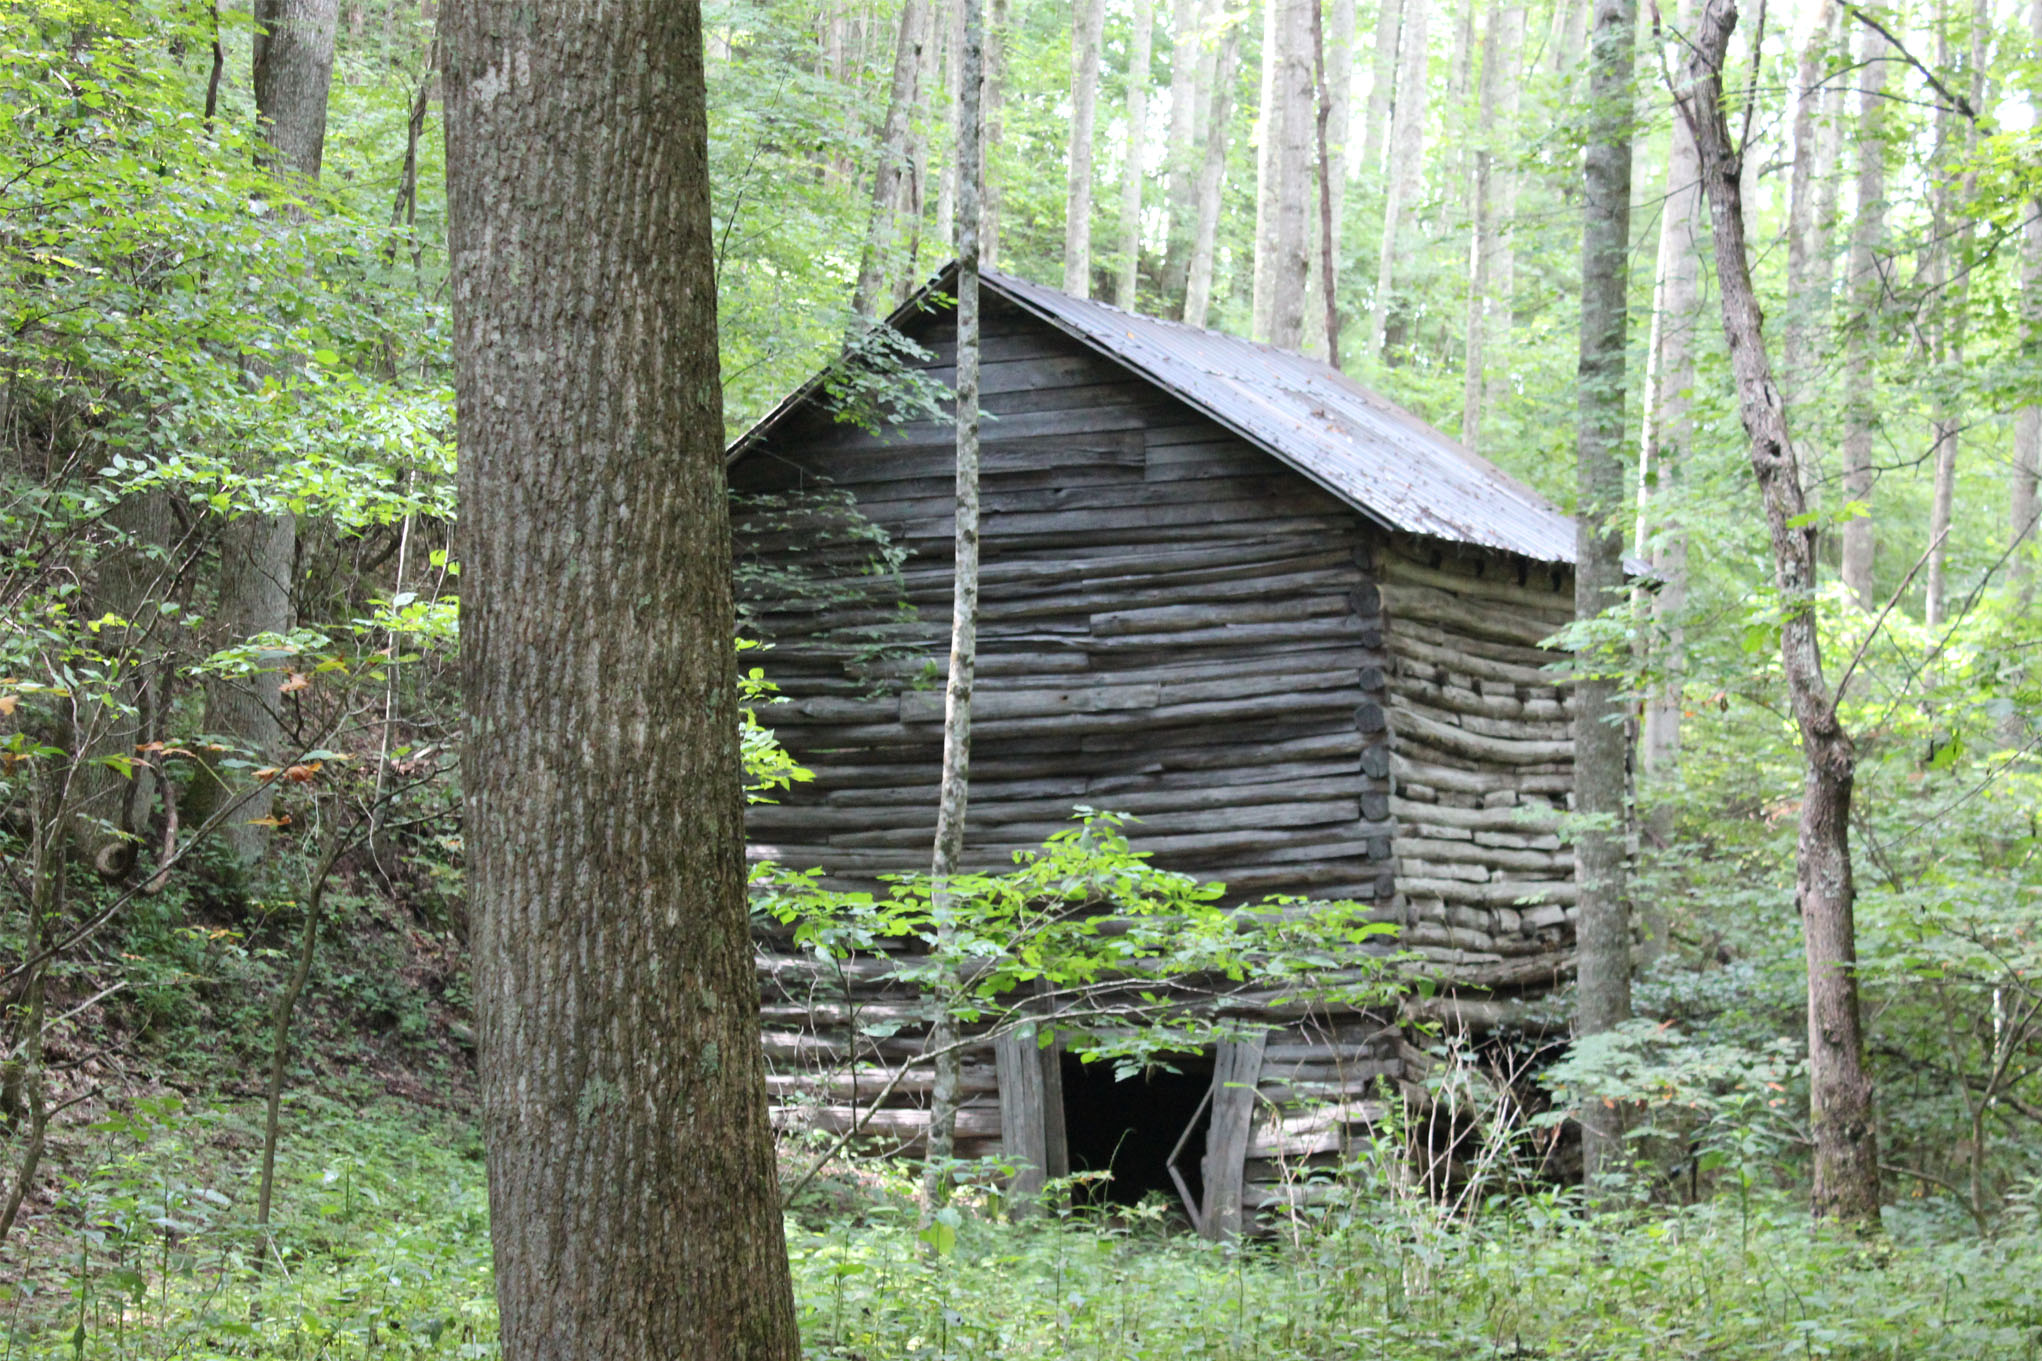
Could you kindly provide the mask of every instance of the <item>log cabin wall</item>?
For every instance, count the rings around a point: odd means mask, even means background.
[[[1066,825],[1078,804],[1132,814],[1131,840],[1163,866],[1226,882],[1237,901],[1280,892],[1371,901],[1450,982],[1490,989],[1529,987],[1557,979],[1571,938],[1572,866],[1555,832],[1571,781],[1569,714],[1536,646],[1572,612],[1568,570],[1384,530],[1346,503],[1144,378],[994,294],[985,298],[982,587],[967,864],[994,870]],[[951,595],[954,433],[946,422],[912,421],[875,433],[797,409],[732,466],[738,553],[753,577],[857,566],[870,546],[835,538],[798,506],[799,495],[845,495],[909,554],[899,574],[864,577],[862,589],[755,610],[755,627],[775,645],[760,663],[788,700],[760,714],[816,779],[747,812],[754,852],[858,888],[885,872],[924,869],[933,842]],[[1346,1156],[1402,1077],[1404,1041],[1392,1019],[1348,1009],[1325,1014],[1284,1008],[1236,1013],[1271,1025],[1252,1079],[1214,1097],[1239,1104],[1206,1151],[1236,1222],[1298,1203],[1300,1179]],[[822,965],[764,940],[760,968],[776,1116],[783,1127],[841,1131],[896,1075],[902,1079],[867,1126],[873,1145],[920,1152],[933,1073],[920,1059],[926,1028],[918,999],[887,983],[883,958]],[[1001,1153],[1001,1109],[992,1042],[967,1056],[957,1156]],[[933,353],[926,375],[947,386],[955,359],[945,314],[907,326]]]
[[[1368,531],[1355,511],[1147,382],[1009,305],[988,304],[984,345],[983,570],[967,860],[994,869],[1066,825],[1078,804],[1136,815],[1131,838],[1162,865],[1225,881],[1238,897],[1281,891],[1387,901],[1393,894],[1382,627]],[[854,647],[814,640],[844,631],[843,611],[762,614],[759,623],[776,647],[761,663],[789,699],[761,716],[817,778],[747,817],[753,843],[789,866],[820,866],[842,884],[925,864],[933,840],[951,593],[953,435],[947,424],[915,422],[878,434],[804,417],[733,467],[738,493],[785,493],[826,483],[849,492],[863,512],[911,551],[900,587],[914,621],[894,638],[907,652],[861,670]],[[799,556],[800,529],[746,535],[740,504],[740,554]],[[929,375],[948,383],[954,346],[941,343]],[[876,619],[894,606],[874,600],[866,611]]]
[[[1371,530],[1354,510],[1153,385],[1009,305],[988,298],[984,338],[983,573],[967,863],[991,870],[1065,826],[1077,804],[1134,814],[1131,839],[1163,866],[1226,882],[1237,899],[1287,892],[1389,903],[1394,893],[1383,633]],[[878,576],[868,599],[757,615],[774,648],[759,662],[787,698],[760,715],[816,778],[747,813],[754,850],[797,868],[822,867],[836,885],[867,888],[880,872],[923,869],[933,840],[951,597],[954,436],[948,424],[915,421],[878,434],[803,414],[733,466],[739,553],[754,572],[795,571],[818,537],[780,511],[748,517],[745,499],[838,488],[910,554],[897,584]],[[883,985],[884,960],[858,960],[837,972],[768,947],[762,966],[768,1053],[781,1124],[839,1131],[905,1063],[909,1071],[870,1125],[875,1143],[919,1151],[932,1072],[916,1062],[926,1030],[913,999]],[[991,1044],[967,1062],[958,1156],[969,1158],[1001,1151]],[[1252,1190],[1268,1158],[1309,1156],[1280,1130],[1247,1173]],[[955,344],[927,339],[930,378],[950,382]],[[882,1041],[854,1041],[851,1009],[893,1033]],[[1313,1070],[1314,1092],[1337,1079],[1329,1059]],[[854,636],[884,628],[889,655]],[[1371,1075],[1379,1056],[1354,1054]]]
[[[1404,536],[1385,539],[1380,575],[1391,664],[1388,677],[1402,943],[1437,962],[1444,976],[1456,982],[1506,988],[1552,983],[1566,966],[1576,914],[1572,855],[1556,833],[1573,788],[1572,703],[1549,670],[1556,655],[1536,645],[1572,620],[1572,570]]]

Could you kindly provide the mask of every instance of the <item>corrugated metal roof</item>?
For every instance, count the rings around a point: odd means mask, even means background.
[[[1390,527],[1421,535],[1509,552],[1540,561],[1572,564],[1575,554],[1575,522],[1526,486],[1409,413],[1320,361],[1227,334],[1137,314],[989,270],[982,274],[982,285],[1144,377],[1306,476],[1368,516]],[[732,446],[735,456],[814,390],[810,383]],[[921,304],[919,296],[896,314],[895,325],[905,322]],[[954,265],[931,282],[930,289],[951,287]]]

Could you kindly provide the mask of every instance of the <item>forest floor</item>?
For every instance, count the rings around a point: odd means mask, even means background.
[[[1993,1242],[1938,1232],[1899,1214],[1889,1240],[1869,1246],[1812,1232],[1804,1206],[1758,1191],[1691,1209],[1654,1208],[1584,1219],[1566,1194],[1518,1198],[1450,1223],[1421,1200],[1363,1186],[1247,1248],[1203,1243],[1168,1221],[1159,1203],[1105,1217],[1073,1213],[1013,1225],[984,1206],[963,1205],[937,1253],[921,1240],[903,1172],[868,1165],[827,1181],[789,1217],[788,1231],[807,1356],[822,1358],[1187,1358],[1802,1357],[2015,1358],[2042,1355],[2042,1233],[2029,1216]],[[470,1102],[372,1096],[360,1081],[347,1092],[297,1096],[287,1104],[275,1227],[266,1239],[251,1224],[260,1104],[189,1105],[167,1093],[95,1122],[66,1155],[59,1201],[19,1231],[4,1297],[4,1357],[100,1357],[483,1358],[496,1353],[483,1157]]]

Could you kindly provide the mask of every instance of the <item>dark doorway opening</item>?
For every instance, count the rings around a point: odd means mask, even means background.
[[[1160,1193],[1173,1208],[1182,1209],[1181,1199],[1167,1167],[1172,1150],[1185,1139],[1176,1163],[1196,1203],[1203,1203],[1201,1166],[1211,1110],[1206,1102],[1213,1078],[1213,1060],[1209,1054],[1172,1056],[1173,1072],[1157,1066],[1118,1082],[1110,1060],[1086,1064],[1067,1052],[1061,1061],[1064,1116],[1071,1172],[1111,1172],[1111,1180],[1086,1184],[1077,1197],[1092,1204],[1136,1205],[1152,1192]]]

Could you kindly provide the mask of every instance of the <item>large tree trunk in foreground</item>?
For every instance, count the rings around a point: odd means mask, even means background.
[[[949,952],[951,919],[957,908],[946,881],[960,870],[966,829],[979,584],[980,273],[978,220],[979,176],[967,172],[960,179],[957,251],[956,439],[952,638],[945,695],[945,715],[937,826],[932,855],[932,903],[938,921],[938,952]],[[922,1188],[925,1217],[947,1198],[961,1089],[962,1053],[956,1050],[958,1027],[947,997],[939,995],[928,1046],[935,1056],[931,1111]],[[982,40],[979,0],[966,0],[964,60],[959,115],[961,164],[978,165]]]
[[[857,318],[874,318],[891,294],[891,285],[904,276],[897,241],[904,177],[911,170],[908,164],[912,118],[918,106],[924,47],[931,39],[929,0],[903,0],[887,110],[882,127],[878,161],[875,168],[868,228],[851,304]]]
[[[1624,586],[1622,515],[1628,260],[1633,121],[1630,105],[1636,26],[1633,0],[1595,0],[1589,80],[1591,106],[1585,155],[1581,322],[1578,380],[1576,615],[1588,620],[1616,603]],[[1590,657],[1589,672],[1575,683],[1575,812],[1583,821],[1574,841],[1580,902],[1576,1033],[1584,1035],[1607,1031],[1630,1016],[1630,928],[1625,879],[1626,712],[1607,662]],[[1584,1180],[1594,1185],[1621,1156],[1621,1123],[1617,1109],[1592,1100],[1582,1111]]]
[[[1882,34],[1866,26],[1862,37],[1860,113],[1857,130],[1857,200],[1850,261],[1852,315],[1847,338],[1843,491],[1846,499],[1865,508],[1842,524],[1841,577],[1861,608],[1874,608],[1875,520],[1870,510],[1875,488],[1873,445],[1878,418],[1873,367],[1886,288],[1881,273],[1885,214],[1884,135],[1888,45]]]
[[[1217,232],[1232,106],[1232,95],[1239,64],[1239,24],[1229,24],[1221,40],[1215,64],[1206,146],[1198,184],[1196,221],[1183,318],[1190,326],[1203,327],[1207,323],[1216,254]]]
[[[252,75],[258,122],[258,161],[286,178],[318,179],[321,169],[338,18],[337,0],[257,0]],[[221,646],[260,634],[287,631],[292,625],[292,588],[297,546],[295,517],[288,511],[269,513],[249,510],[227,523],[221,531],[215,638]],[[265,764],[282,755],[283,733],[277,710],[277,675],[269,670],[249,677],[217,677],[207,681],[204,727]],[[235,811],[221,833],[232,861],[246,865],[262,859],[270,840],[271,788],[257,785]],[[201,820],[238,792],[219,779],[203,778],[194,786],[193,820]],[[286,360],[283,372],[265,380],[288,383],[292,363]]]
[[[1093,178],[1093,143],[1096,124],[1105,0],[1075,0],[1072,42],[1071,89],[1073,110],[1067,165],[1066,210],[1062,287],[1065,293],[1080,297],[1091,296],[1091,221]]]
[[[1796,895],[1806,947],[1812,1127],[1815,1141],[1814,1207],[1816,1214],[1870,1226],[1879,1223],[1880,1187],[1872,1087],[1865,1065],[1855,960],[1853,881],[1848,839],[1856,755],[1823,675],[1816,615],[1816,529],[1805,522],[1807,506],[1781,394],[1775,383],[1748,266],[1738,156],[1723,108],[1725,56],[1737,18],[1734,0],[1709,0],[1693,38],[1695,51],[1686,69],[1692,92],[1680,108],[1695,136],[1711,218],[1723,324],[1754,474],[1763,500],[1783,614],[1781,656],[1804,759],[1804,785],[1799,824]]]
[[[769,1125],[746,894],[731,585],[700,9],[634,0],[553,10],[542,25],[508,0],[455,0],[447,6],[447,143],[460,469],[466,827],[495,1274],[505,1361],[783,1361],[798,1351]]]

